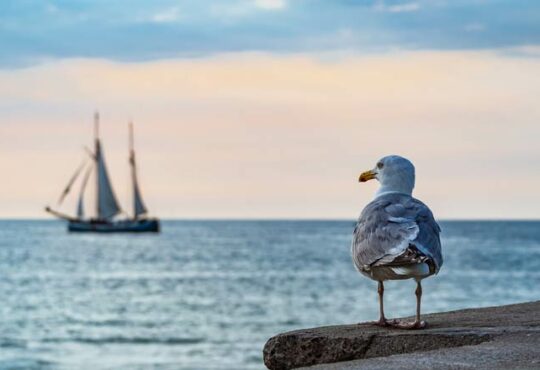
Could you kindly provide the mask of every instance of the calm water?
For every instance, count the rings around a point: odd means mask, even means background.
[[[79,235],[66,233],[64,224],[51,221],[0,221],[0,369],[263,369],[261,350],[266,340],[276,333],[305,327],[356,322],[377,318],[376,284],[362,277],[353,268],[348,251],[354,222],[273,222],[185,221],[165,222],[161,235]],[[431,312],[468,307],[494,305],[540,299],[540,222],[442,222],[445,263],[439,276],[424,281],[424,309]],[[414,282],[387,283],[387,316],[414,314]]]

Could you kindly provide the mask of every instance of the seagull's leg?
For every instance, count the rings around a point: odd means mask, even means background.
[[[378,284],[379,305],[380,307],[380,316],[379,320],[375,322],[376,325],[383,326],[389,326],[390,324],[386,319],[384,315],[384,307],[383,300],[384,290],[384,286],[382,281],[379,281]]]
[[[417,282],[417,288],[415,292],[415,293],[417,300],[417,307],[415,324],[419,324],[418,325],[422,324],[422,321],[420,319],[421,309],[421,305],[422,289],[421,282],[419,279]],[[424,325],[425,327],[425,322]]]
[[[424,328],[428,325],[425,321],[421,321],[420,317],[421,307],[422,288],[420,280],[417,280],[417,288],[415,293],[417,300],[417,304],[416,317],[415,321],[411,323],[401,322],[397,322],[394,326],[401,329],[420,329]]]

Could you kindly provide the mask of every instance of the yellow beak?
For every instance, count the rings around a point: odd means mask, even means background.
[[[359,178],[359,182],[365,182],[369,180],[374,179],[376,178],[376,174],[373,170],[369,170],[362,173]]]

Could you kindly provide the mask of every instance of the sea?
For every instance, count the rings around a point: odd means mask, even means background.
[[[130,369],[201,369],[264,369],[262,350],[266,340],[279,333],[303,328],[354,323],[378,318],[377,288],[375,283],[356,272],[351,261],[350,249],[354,220],[338,221],[164,221],[161,234],[114,234],[106,235],[67,233],[65,223],[54,221],[2,220],[0,224],[0,369]],[[444,263],[439,274],[424,281],[423,311],[427,313],[474,307],[500,305],[540,299],[540,221],[441,221]],[[385,308],[388,317],[413,315],[415,311],[414,280],[386,283]]]

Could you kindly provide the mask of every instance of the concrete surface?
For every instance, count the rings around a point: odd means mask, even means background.
[[[272,370],[283,370],[313,366],[309,369],[348,369],[533,369],[540,369],[540,301],[527,303],[487,308],[471,309],[427,315],[423,317],[430,324],[427,329],[414,331],[380,328],[369,323],[308,329],[279,334],[268,341],[264,349],[264,358],[266,366]]]

